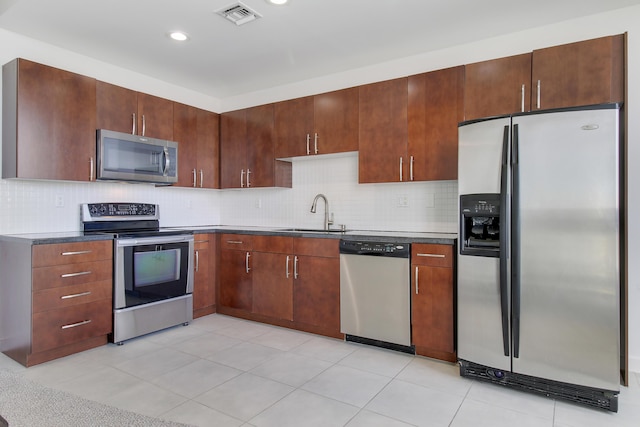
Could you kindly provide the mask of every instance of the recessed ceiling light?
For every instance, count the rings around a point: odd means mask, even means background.
[[[187,34],[183,32],[177,31],[173,31],[168,34],[171,39],[178,41],[187,41],[189,38]]]
[[[289,1],[287,0],[265,0],[269,3],[276,5],[283,5],[287,3]]]

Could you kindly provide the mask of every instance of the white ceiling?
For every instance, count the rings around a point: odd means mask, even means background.
[[[238,27],[214,12],[238,1],[230,0],[0,0],[0,27],[36,39],[220,99],[357,68],[486,38],[640,3],[640,0],[290,0],[286,6],[274,6],[263,0],[241,0],[244,4],[262,15],[260,19]],[[190,34],[190,41],[180,44],[168,38],[166,33],[178,29]]]

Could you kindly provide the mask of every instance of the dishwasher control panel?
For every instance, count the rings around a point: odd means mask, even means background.
[[[366,241],[360,241],[340,240],[340,253],[343,254],[364,255],[381,256],[404,258],[408,258],[410,255],[410,244],[406,243]]]

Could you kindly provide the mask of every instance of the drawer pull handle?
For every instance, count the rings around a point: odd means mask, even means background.
[[[444,258],[447,256],[443,254],[426,254],[418,253],[417,256],[422,257],[442,258]]]
[[[80,293],[62,296],[59,298],[63,300],[65,299],[69,299],[79,297],[86,296],[91,294],[91,291],[88,291]]]
[[[231,240],[227,240],[227,243],[232,244],[243,244],[243,241],[237,241]]]
[[[81,272],[72,273],[62,274],[61,276],[62,278],[66,278],[80,276],[85,275],[92,274],[92,271],[85,271]]]
[[[91,323],[91,320],[85,320],[77,323],[65,325],[62,326],[61,329],[66,329],[73,328]]]
[[[76,255],[87,254],[93,252],[90,250],[86,250],[84,251],[80,251],[66,252],[62,252],[61,255],[64,256]]]

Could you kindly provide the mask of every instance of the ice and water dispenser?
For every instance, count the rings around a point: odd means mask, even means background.
[[[500,257],[500,225],[501,223],[500,194],[469,194],[471,195],[460,195],[460,253],[463,255],[470,255],[492,257]]]

